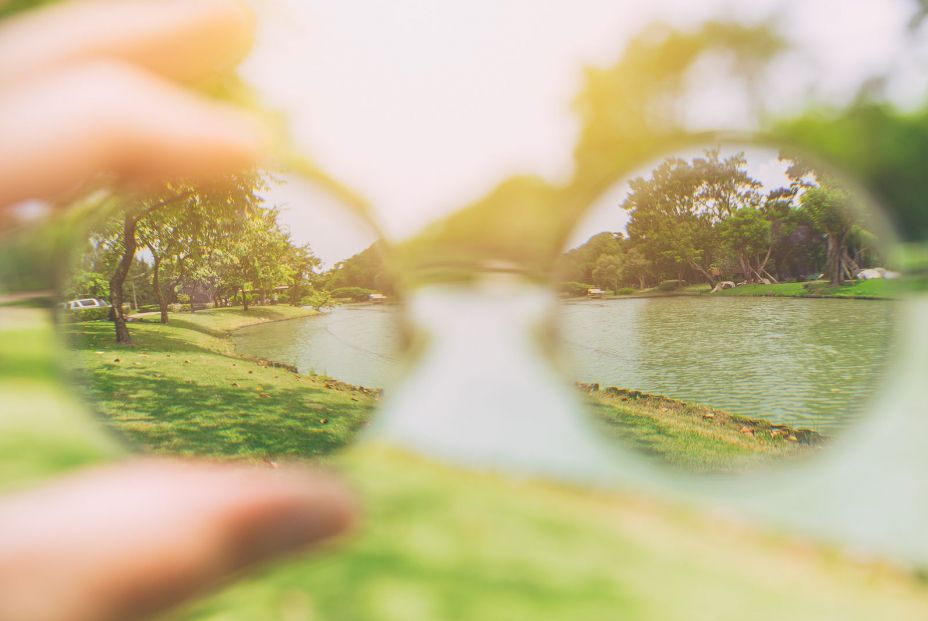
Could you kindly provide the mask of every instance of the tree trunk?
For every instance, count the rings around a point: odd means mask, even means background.
[[[169,323],[167,303],[160,285],[160,270],[161,258],[149,247],[152,252],[153,260],[152,287],[159,307],[160,315],[160,323],[165,324]]]
[[[751,282],[755,282],[756,278],[755,279],[754,271],[750,264],[750,263],[743,253],[739,253],[738,259],[742,273],[746,281]]]
[[[115,330],[116,342],[122,344],[132,344],[123,307],[124,296],[123,287],[134,258],[137,246],[136,233],[137,220],[135,216],[125,213],[123,227],[123,254],[110,281],[110,300],[113,310],[113,319]]]
[[[834,235],[828,235],[826,271],[831,284],[840,285],[844,283],[844,275],[846,268],[843,260],[845,253],[843,246]]]
[[[709,270],[705,269],[694,261],[690,261],[690,266],[705,277],[710,285],[715,286],[716,281]],[[683,281],[682,276],[677,280]]]
[[[249,309],[248,301],[246,293],[243,285],[240,289],[241,293],[242,299],[243,310],[247,312]]]

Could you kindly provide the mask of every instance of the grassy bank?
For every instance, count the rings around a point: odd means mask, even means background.
[[[374,399],[367,394],[340,386],[324,378],[301,376],[291,371],[236,357],[229,334],[231,330],[261,322],[285,320],[310,315],[314,311],[286,306],[256,307],[246,312],[239,308],[218,309],[171,316],[170,324],[157,324],[157,315],[131,323],[134,344],[130,347],[115,345],[111,325],[104,321],[66,325],[65,331],[76,352],[77,376],[109,423],[136,445],[155,453],[224,455],[255,460],[274,460],[281,457],[316,457],[345,445],[369,418]]]
[[[783,460],[815,449],[824,440],[817,433],[733,415],[719,410],[635,391],[609,388],[603,391],[590,391],[590,400],[598,426],[616,442],[626,442],[650,457],[692,472],[731,472]]]
[[[604,299],[642,298],[705,295],[725,297],[778,297],[811,298],[880,299],[894,299],[905,295],[928,292],[928,278],[905,278],[890,280],[884,279],[849,281],[841,285],[832,285],[824,281],[804,282],[788,282],[765,285],[761,284],[746,285],[713,293],[710,285],[704,283],[692,285],[669,291],[658,288],[625,291],[622,295],[606,295]],[[573,300],[588,299],[584,297],[573,298]]]
[[[901,619],[928,618],[928,587],[910,574],[883,565],[855,561],[834,550],[780,536],[720,517],[631,494],[597,492],[456,469],[369,445],[340,456],[335,462],[362,497],[366,515],[358,532],[335,549],[269,569],[170,616],[174,619],[238,621],[324,619],[336,621],[413,621],[439,619],[451,621],[559,619],[581,621],[620,618],[626,621],[782,621]],[[0,396],[4,405],[0,419],[0,488],[18,487],[79,465],[118,458],[121,454],[54,378],[54,339],[48,324],[33,313],[17,323],[0,316]],[[201,340],[178,323],[161,338],[179,347],[178,334]],[[221,442],[203,447],[207,455],[228,456],[230,448]],[[135,326],[138,350],[144,347],[146,326]],[[82,356],[100,356],[89,349]]]
[[[747,285],[717,292],[712,295],[725,296],[797,297],[818,297],[872,299],[891,299],[914,290],[913,283],[904,281],[877,279],[879,280],[864,280],[848,282],[842,285],[832,285],[826,282],[808,282],[782,283],[766,285],[762,284]]]

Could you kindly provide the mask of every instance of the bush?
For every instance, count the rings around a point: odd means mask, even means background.
[[[587,295],[589,289],[596,288],[592,285],[578,282],[563,282],[560,287],[560,291],[565,294],[567,294],[572,297],[583,297]]]
[[[617,296],[629,295],[632,294],[637,293],[637,289],[627,287],[623,288],[620,288],[613,293]]]
[[[686,284],[684,280],[666,280],[659,283],[658,289],[665,292],[674,291],[678,290]]]
[[[374,292],[371,290],[359,287],[343,287],[332,290],[330,293],[331,298],[336,299],[350,299],[353,301],[368,301],[370,294]]]
[[[313,291],[312,293],[301,298],[300,302],[300,306],[307,306],[317,310],[325,307],[329,307],[333,305],[331,293],[324,291]]]
[[[110,307],[98,307],[96,308],[74,309],[69,309],[62,312],[62,317],[65,322],[69,323],[91,321],[97,321],[108,320],[110,316]]]

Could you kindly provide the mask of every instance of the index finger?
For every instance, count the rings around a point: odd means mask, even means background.
[[[86,2],[71,2],[32,12],[0,26],[0,87],[79,61],[106,59],[128,62],[175,80],[190,81],[234,67],[250,50],[254,38],[255,18],[251,8],[242,0],[95,0]]]

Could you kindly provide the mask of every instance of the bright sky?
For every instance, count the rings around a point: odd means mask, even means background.
[[[812,97],[830,101],[847,99],[862,80],[873,73],[893,72],[889,92],[901,101],[920,101],[928,90],[928,43],[902,54],[903,33],[915,3],[908,0],[571,0],[474,0],[451,2],[420,0],[256,0],[262,21],[258,45],[243,69],[243,75],[261,91],[269,103],[290,115],[295,141],[336,176],[370,198],[383,230],[398,239],[486,194],[501,180],[515,173],[539,174],[558,182],[571,176],[571,152],[579,128],[568,107],[579,86],[582,66],[612,64],[631,34],[656,17],[684,27],[707,17],[736,16],[751,19],[772,15],[788,26],[788,36],[801,43],[799,52],[781,65],[769,85],[770,100],[780,109],[799,108]],[[329,231],[321,237],[316,215],[291,193],[283,192],[288,208],[284,217],[298,241],[308,241],[329,264],[357,251],[361,237]],[[695,126],[740,126],[739,101],[726,85],[708,83],[688,101]]]

